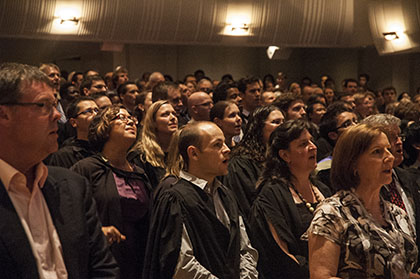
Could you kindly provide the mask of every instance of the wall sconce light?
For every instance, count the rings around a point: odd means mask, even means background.
[[[79,22],[79,19],[75,17],[71,18],[60,18],[60,24],[67,25],[77,26]]]
[[[81,2],[74,0],[70,2],[62,0],[57,0],[56,9],[54,13],[54,17],[53,22],[51,29],[51,33],[56,34],[77,34],[79,28],[83,23],[81,10],[82,4]]]
[[[396,32],[387,32],[383,33],[383,35],[385,39],[385,40],[390,41],[394,40],[399,39],[399,37]]]
[[[226,26],[225,33],[226,35],[237,36],[245,36],[249,35],[249,25],[245,23],[231,23],[233,24],[229,24]]]
[[[280,49],[278,46],[269,46],[267,49],[267,55],[269,59],[272,59],[276,51]]]

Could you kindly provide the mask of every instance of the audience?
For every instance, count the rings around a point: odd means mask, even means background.
[[[394,203],[406,213],[399,221],[407,217],[415,235],[420,229],[420,213],[419,144],[420,98],[412,92],[397,92],[393,85],[378,91],[368,87],[369,75],[360,73],[358,81],[351,78],[342,81],[343,92],[336,93],[334,79],[322,74],[320,86],[306,77],[299,83],[286,84],[286,73],[279,72],[275,81],[270,73],[262,80],[257,77],[247,77],[236,80],[228,72],[218,81],[206,76],[202,69],[186,75],[183,81],[177,81],[167,74],[146,72],[134,82],[128,81],[128,70],[120,65],[106,74],[107,84],[96,70],[63,72],[63,79],[58,65],[44,63],[37,70],[42,79],[29,77],[33,91],[39,82],[50,88],[58,101],[45,103],[43,98],[38,101],[3,101],[0,105],[0,121],[11,111],[31,110],[54,111],[54,125],[58,125],[58,132],[51,127],[51,134],[58,134],[59,151],[42,153],[47,164],[72,169],[84,175],[91,184],[105,235],[120,266],[123,278],[141,278],[149,221],[149,206],[154,195],[159,202],[162,195],[170,188],[178,189],[178,182],[186,179],[198,185],[194,179],[212,181],[217,176],[226,184],[226,191],[217,186],[220,196],[210,192],[208,197],[201,196],[208,206],[216,210],[216,219],[211,221],[225,225],[226,217],[239,231],[230,231],[224,236],[249,241],[242,223],[235,221],[244,219],[246,227],[250,229],[252,245],[240,242],[239,246],[227,246],[215,241],[208,244],[215,249],[222,247],[233,256],[211,252],[191,230],[189,223],[174,230],[178,235],[168,242],[182,240],[174,249],[166,247],[174,255],[166,256],[156,252],[152,246],[153,261],[161,256],[168,261],[161,270],[166,277],[214,276],[218,274],[233,276],[256,277],[255,265],[257,257],[253,245],[260,251],[260,277],[305,278],[309,276],[307,267],[308,249],[300,236],[306,229],[312,217],[301,205],[306,201],[315,209],[315,202],[330,194],[312,176],[330,187],[331,194],[339,190],[332,206],[343,196],[348,197],[348,193],[336,188],[330,179],[332,163],[336,142],[361,120],[367,125],[353,137],[369,136],[361,150],[369,150],[371,143],[384,142],[381,135],[386,135],[393,158],[390,182],[380,187],[374,183],[368,187],[378,192],[389,215],[383,215],[379,222],[397,212],[388,202]],[[345,252],[344,248],[328,250],[338,243],[334,237],[326,243],[314,226],[307,231],[312,242],[309,252],[311,278],[327,274],[338,276],[358,277],[361,273],[347,268],[348,260],[340,258],[340,254],[334,255],[339,273],[334,275],[330,265],[324,269],[316,267],[319,253]],[[203,141],[208,133],[223,140],[222,146],[230,147],[232,153],[223,151],[224,162],[195,160],[207,151]],[[369,199],[369,203],[357,207],[369,212],[372,201],[376,209],[377,194],[364,193],[358,197],[357,190],[368,189],[360,179],[371,179],[358,169],[352,192],[358,199]],[[176,149],[179,139],[186,135],[189,144],[192,136],[198,139],[189,145],[194,152],[180,153]],[[294,156],[287,162],[287,154],[298,154],[301,148],[294,143],[303,137],[306,141],[307,156]],[[415,273],[420,264],[415,264],[411,270],[411,250],[406,253],[409,264],[398,273],[404,277],[410,271]],[[349,169],[357,168],[359,163],[369,157],[369,153],[360,150]],[[16,68],[26,68],[19,75],[30,70],[19,64],[3,64],[5,73]],[[389,226],[396,229],[396,239],[400,239],[399,223],[391,220]],[[144,274],[158,274],[152,261]],[[242,266],[243,250],[248,258],[249,269]],[[213,227],[209,234],[220,232],[213,223],[207,223],[202,226]],[[108,256],[100,252],[108,266],[115,265]],[[26,130],[21,132],[28,137],[33,129],[20,123]],[[217,263],[202,258],[209,255],[219,257]],[[233,195],[236,204],[225,205],[229,195]],[[151,218],[152,227],[161,223],[157,216]],[[300,187],[302,181],[321,186]],[[317,252],[312,249],[320,244],[327,245]],[[205,177],[200,175],[214,169],[215,173]],[[98,141],[88,139],[94,134],[100,135]],[[74,274],[64,257],[67,272]],[[165,169],[168,174],[161,187],[157,186],[165,176]],[[364,272],[377,275],[369,266]],[[148,235],[156,241],[163,235]],[[177,128],[187,125],[185,134]],[[416,236],[415,245],[419,248],[420,238]],[[68,258],[68,247],[61,254]],[[316,156],[318,163],[312,164],[312,156]],[[161,210],[159,205],[154,204],[156,212]],[[346,146],[359,145],[358,140]],[[317,213],[321,223],[324,215]],[[232,264],[229,269],[224,269],[227,263]],[[276,128],[287,119],[288,123]],[[282,196],[278,200],[274,192]],[[390,261],[386,256],[382,262]],[[210,216],[203,214],[203,220]],[[194,271],[192,265],[200,268]]]

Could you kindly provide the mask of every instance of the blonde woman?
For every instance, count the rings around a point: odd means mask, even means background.
[[[157,186],[165,174],[166,158],[169,146],[173,133],[178,130],[178,121],[175,110],[168,101],[157,101],[151,105],[145,116],[144,125],[141,138],[134,146],[128,156],[128,160],[142,167],[145,171],[151,182],[153,189]]]

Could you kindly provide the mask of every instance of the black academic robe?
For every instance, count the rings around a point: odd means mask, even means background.
[[[230,221],[230,229],[226,228],[217,218],[212,199],[207,193],[195,185],[183,179],[175,180],[172,176],[164,180],[159,186],[153,209],[147,247],[143,278],[164,279],[171,278],[174,274],[180,251],[182,232],[184,223],[192,244],[195,258],[208,270],[218,278],[239,278],[240,248],[240,234],[238,209],[232,193],[224,186],[217,189]]]
[[[67,168],[69,168],[79,161],[95,154],[88,141],[78,139],[74,139],[66,145],[62,147],[56,152],[49,156],[46,162],[47,165],[56,166]]]
[[[230,189],[234,194],[237,200],[241,215],[247,219],[253,202],[256,197],[256,184],[262,170],[262,166],[260,162],[248,157],[239,156],[235,156],[229,161],[228,170],[228,174],[224,176],[222,181],[224,185]]]
[[[127,156],[127,160],[132,163],[138,166],[144,170],[148,178],[153,189],[156,189],[165,174],[165,169],[160,167],[156,167],[152,166],[149,162],[145,161],[145,158],[142,158],[143,154],[142,155],[140,151],[136,150],[137,151],[131,151]]]
[[[315,144],[317,147],[317,160],[318,162],[330,155],[332,154],[334,147],[329,141],[321,136],[316,140]]]
[[[127,239],[119,243],[112,243],[111,250],[121,269],[122,278],[141,278],[141,275],[146,247],[146,242],[148,233],[150,208],[143,209],[151,204],[144,205],[142,212],[137,205],[137,201],[133,201],[129,199],[122,199],[118,192],[114,176],[114,172],[118,177],[123,178],[127,181],[134,180],[139,180],[143,182],[147,192],[151,195],[152,190],[147,177],[144,172],[140,167],[136,166],[133,172],[129,172],[117,169],[113,167],[104,160],[100,154],[98,154],[82,160],[75,164],[71,169],[76,172],[87,178],[93,189],[93,195],[96,201],[98,214],[103,226],[115,226]],[[130,205],[134,205],[131,209]]]
[[[249,230],[249,235],[253,246],[258,250],[259,254],[258,270],[261,278],[288,278],[309,278],[307,242],[300,240],[301,235],[307,230],[309,224],[304,225],[292,195],[288,188],[287,184],[280,182],[268,182],[262,184],[259,189],[260,191],[251,209],[251,213],[248,220]],[[270,220],[279,237],[287,244],[289,252],[295,256],[299,262],[298,264],[282,251],[274,239],[266,219]],[[330,196],[329,188],[317,181],[312,181],[325,197]]]

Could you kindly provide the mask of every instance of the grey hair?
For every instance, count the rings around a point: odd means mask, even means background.
[[[11,103],[18,102],[21,98],[23,94],[22,89],[24,87],[31,84],[33,82],[38,82],[43,83],[50,87],[53,87],[47,75],[41,71],[36,67],[24,64],[14,63],[4,63],[0,65],[0,104]]]
[[[388,127],[391,126],[400,126],[401,122],[402,121],[398,118],[390,114],[386,114],[382,113],[383,114],[379,114],[371,115],[367,117],[361,121],[361,124],[366,124],[372,126]]]

